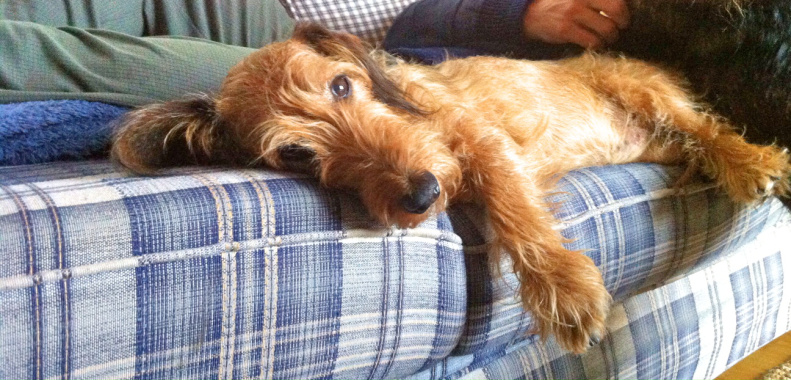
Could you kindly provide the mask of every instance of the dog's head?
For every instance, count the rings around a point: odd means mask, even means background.
[[[355,190],[371,214],[384,224],[397,224],[402,227],[413,226],[446,206],[449,192],[454,192],[460,178],[459,166],[438,129],[426,127],[430,122],[429,113],[408,95],[405,83],[374,57],[359,39],[349,34],[334,32],[313,24],[300,24],[290,40],[267,46],[253,53],[231,69],[216,97],[204,96],[154,105],[132,112],[117,133],[113,152],[117,160],[134,171],[149,172],[158,167],[189,163],[206,164],[261,164],[277,169],[306,172],[316,175],[325,186]]]

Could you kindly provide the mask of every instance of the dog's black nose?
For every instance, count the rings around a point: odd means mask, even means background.
[[[440,186],[435,176],[429,172],[424,173],[412,179],[412,192],[404,196],[401,200],[401,205],[405,211],[415,214],[422,214],[436,201],[440,194]]]

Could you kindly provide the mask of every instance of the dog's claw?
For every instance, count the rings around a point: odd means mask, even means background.
[[[756,190],[759,196],[766,197],[772,195],[772,191],[774,187],[777,180],[773,179],[773,177],[770,177],[770,180],[763,184],[763,186],[759,186]]]
[[[601,339],[598,335],[594,335],[590,337],[588,346],[591,347],[592,347],[600,343]]]

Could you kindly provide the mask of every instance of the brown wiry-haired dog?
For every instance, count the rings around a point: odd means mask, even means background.
[[[544,337],[552,333],[564,348],[580,353],[601,336],[610,300],[601,276],[591,258],[563,247],[564,238],[552,228],[554,219],[544,199],[559,174],[584,166],[632,162],[693,163],[737,201],[751,202],[771,194],[788,194],[789,155],[776,147],[749,145],[722,118],[703,112],[673,76],[640,61],[591,55],[556,62],[535,62],[486,57],[451,60],[433,67],[404,63],[378,53],[370,54],[357,38],[313,25],[300,25],[292,39],[262,48],[231,69],[217,97],[201,96],[146,107],[131,113],[116,136],[114,155],[124,165],[137,172],[148,172],[157,167],[180,164],[264,164],[275,169],[300,170],[315,174],[325,186],[355,190],[372,216],[385,225],[412,227],[455,202],[481,201],[487,208],[494,239],[491,253],[508,252],[520,281],[519,295],[525,308],[533,314],[537,331]]]

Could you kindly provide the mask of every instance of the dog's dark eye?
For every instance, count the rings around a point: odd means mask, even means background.
[[[330,85],[330,89],[334,97],[338,99],[343,99],[348,97],[352,93],[351,87],[351,83],[346,75],[338,75],[331,81]]]
[[[300,145],[293,144],[289,145],[286,145],[278,148],[278,152],[282,161],[287,162],[302,162],[312,160],[315,156],[315,151],[309,148]]]

